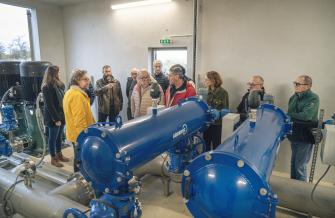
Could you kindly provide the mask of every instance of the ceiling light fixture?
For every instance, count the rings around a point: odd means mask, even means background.
[[[138,1],[129,3],[117,4],[111,6],[112,11],[113,10],[124,9],[128,8],[144,6],[160,4],[173,2],[171,1],[173,0],[145,0],[143,1]]]

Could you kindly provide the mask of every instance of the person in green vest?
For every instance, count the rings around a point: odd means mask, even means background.
[[[207,72],[205,79],[205,83],[208,88],[208,92],[207,103],[212,109],[222,110],[220,109],[229,109],[229,101],[228,92],[221,86],[222,84],[222,80],[219,74],[215,71],[209,71],[211,72]],[[220,118],[219,120],[212,124],[204,133],[204,139],[206,143],[206,151],[210,151],[211,149],[211,144],[213,147],[213,151],[220,143],[221,145],[222,124],[222,120]]]
[[[311,132],[313,128],[317,127],[318,117],[319,103],[319,99],[318,95],[311,91],[312,83],[312,78],[306,75],[301,75],[293,82],[294,86],[295,92],[289,100],[288,113],[293,123],[292,134],[287,137],[291,143],[292,154],[291,159],[291,179],[306,181],[307,177],[306,167],[311,157],[314,142],[314,138]]]

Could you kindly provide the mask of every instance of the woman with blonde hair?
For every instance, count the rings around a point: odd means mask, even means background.
[[[60,80],[59,73],[60,75],[59,67],[54,65],[50,65],[47,69],[44,75],[41,88],[43,94],[45,106],[44,109],[44,123],[48,130],[48,140],[49,150],[51,158],[51,164],[57,167],[61,167],[64,165],[60,162],[67,162],[70,160],[68,158],[64,157],[61,151],[63,131],[64,129],[65,121],[63,109],[63,100],[65,87],[64,83]]]
[[[74,154],[74,172],[78,172],[76,148],[75,146],[77,138],[82,131],[91,125],[95,123],[95,121],[91,110],[90,103],[90,98],[87,94],[86,91],[89,86],[90,82],[89,76],[85,70],[75,70],[72,75],[70,83],[70,88],[65,94],[63,102],[64,108],[65,117],[66,125],[66,137],[68,141],[72,142],[75,151]]]

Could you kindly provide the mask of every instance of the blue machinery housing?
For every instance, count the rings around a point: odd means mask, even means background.
[[[131,121],[124,124],[120,122],[113,126],[93,126],[82,132],[78,138],[77,155],[81,172],[94,189],[98,198],[91,201],[90,217],[140,217],[142,212],[140,204],[136,196],[140,183],[133,178],[132,171],[150,161],[162,153],[168,151],[171,161],[170,171],[174,173],[184,173],[183,182],[183,194],[189,209],[195,217],[274,217],[276,199],[267,183],[272,170],[279,143],[289,130],[289,120],[281,110],[271,105],[263,105],[258,111],[258,118],[255,126],[251,128],[248,122],[243,123],[225,143],[221,145],[213,152],[206,153],[194,158],[197,153],[193,143],[193,137],[198,137],[211,123],[225,115],[227,111],[211,110],[202,100],[191,98],[174,107],[165,109],[155,114]],[[71,214],[78,218],[87,217],[84,213],[74,208],[70,208],[64,212],[64,217]]]
[[[13,152],[13,150],[10,144],[9,140],[8,140],[1,134],[3,133],[10,134],[11,132],[12,131],[18,128],[17,122],[16,122],[14,114],[14,110],[13,106],[9,105],[3,106],[0,105],[1,109],[0,108],[0,112],[2,115],[2,124],[0,124],[0,155],[11,156]]]

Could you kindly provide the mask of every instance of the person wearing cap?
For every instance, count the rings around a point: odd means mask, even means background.
[[[170,84],[165,94],[165,103],[166,107],[170,107],[178,104],[179,101],[186,98],[196,95],[196,91],[194,87],[185,77],[185,68],[179,64],[177,64],[172,66],[169,70],[169,80]]]
[[[159,60],[155,60],[153,63],[154,74],[153,72],[152,77],[156,80],[163,90],[164,92],[165,93],[169,85],[169,81],[167,77],[164,74],[162,70],[162,68],[163,66],[161,61]]]
[[[252,75],[250,82],[246,83],[249,87],[248,91],[244,95],[240,103],[237,108],[237,110],[240,115],[240,122],[244,121],[248,118],[248,114],[250,109],[248,99],[250,92],[255,91],[259,93],[260,97],[261,103],[268,103],[273,104],[274,100],[273,101],[273,96],[266,93],[265,92],[264,83],[264,79],[259,75],[254,75],[253,77]]]
[[[318,119],[319,99],[318,95],[311,91],[312,83],[312,78],[306,75],[299,76],[293,83],[294,85],[295,92],[289,100],[288,107],[288,115],[290,116],[293,123],[292,132],[293,133],[287,136],[291,143],[292,154],[291,159],[291,179],[306,181],[307,177],[306,167],[311,157],[312,152],[315,141],[312,133],[312,129],[317,127],[318,123]]]

